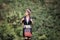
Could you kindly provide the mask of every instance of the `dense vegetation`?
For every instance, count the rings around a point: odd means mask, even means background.
[[[59,0],[0,0],[0,40],[23,40],[23,34],[22,36],[23,31],[22,33],[23,28],[22,24],[20,22],[21,19],[24,15],[26,8],[30,8],[32,11],[31,16],[34,22],[33,26],[32,27],[33,33],[32,40],[60,40],[60,4]]]

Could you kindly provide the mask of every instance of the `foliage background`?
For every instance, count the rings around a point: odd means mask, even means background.
[[[0,40],[23,40],[23,36],[22,35],[23,31],[22,33],[23,28],[22,24],[20,22],[21,19],[24,15],[26,8],[30,8],[32,11],[31,16],[34,22],[33,26],[32,27],[33,32],[32,30],[33,33],[32,40],[60,40],[60,1],[58,0],[0,0]]]

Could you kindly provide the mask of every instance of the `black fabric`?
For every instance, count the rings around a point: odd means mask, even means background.
[[[23,21],[21,22],[25,25],[29,25],[33,24],[32,23],[30,19],[32,18],[29,18],[28,24],[27,24],[26,17],[27,16],[25,16]]]

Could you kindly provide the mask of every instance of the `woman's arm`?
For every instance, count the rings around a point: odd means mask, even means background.
[[[24,19],[24,18],[22,18],[21,21],[22,24]]]
[[[31,19],[32,24],[33,24],[33,20]]]

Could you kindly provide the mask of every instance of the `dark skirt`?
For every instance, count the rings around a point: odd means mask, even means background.
[[[23,28],[23,37],[25,37],[24,33],[27,31],[31,33],[32,35],[32,28]]]

